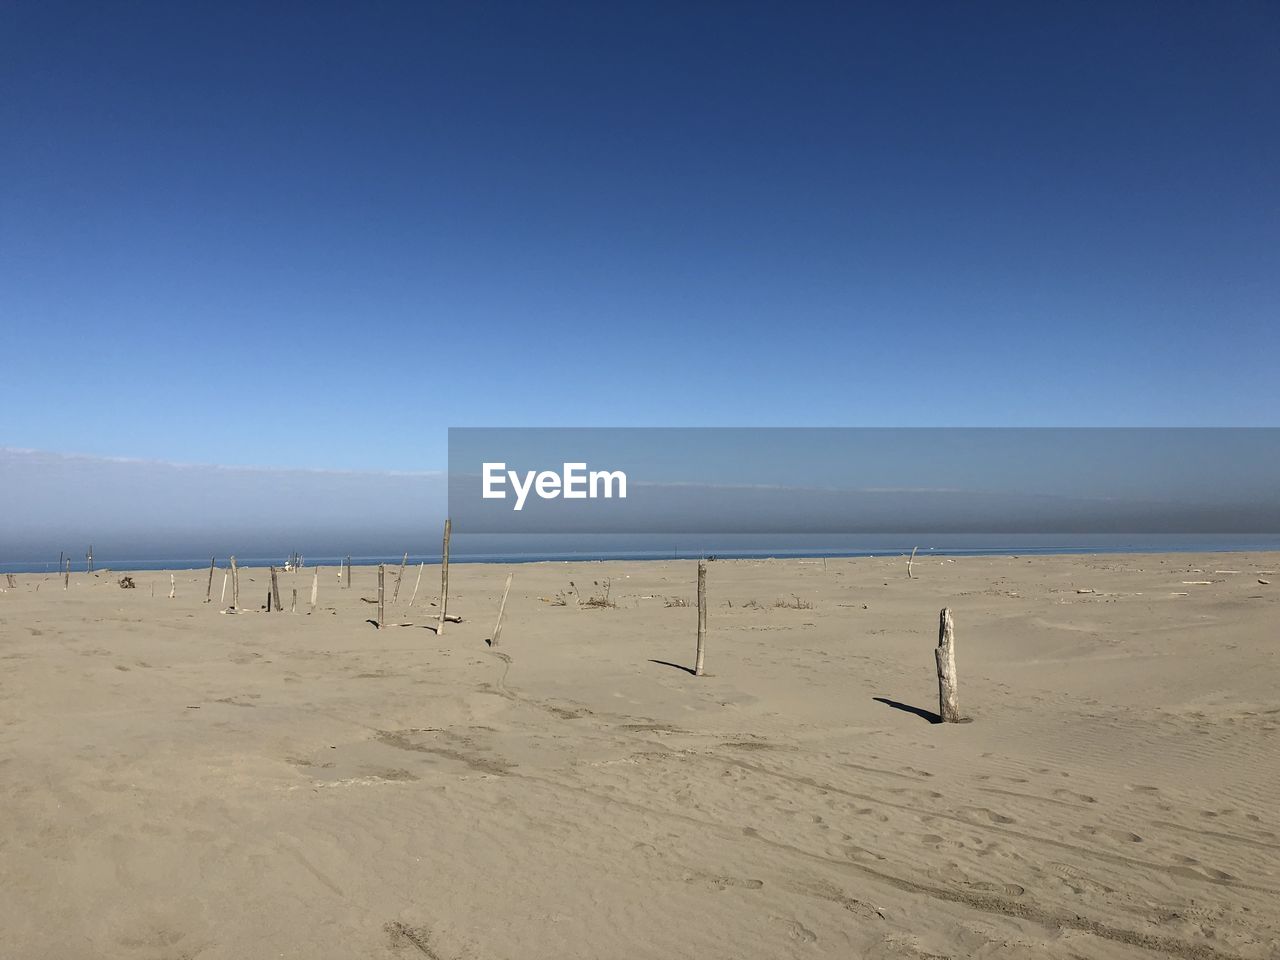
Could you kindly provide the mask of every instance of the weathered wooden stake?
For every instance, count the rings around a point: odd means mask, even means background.
[[[379,564],[378,573],[378,621],[377,626],[381,629],[385,624],[385,592],[384,588],[385,570],[385,564]]]
[[[277,569],[273,566],[270,569],[271,591],[274,601],[276,612],[282,612],[282,606],[279,592],[277,574]]]
[[[296,587],[292,589],[292,598],[291,613],[296,615],[297,599],[297,589]]]
[[[239,599],[239,583],[237,562],[234,554],[229,561],[231,570],[232,590],[232,608],[238,612],[240,610]]]
[[[352,572],[351,557],[349,554],[346,558],[346,579],[344,587],[348,589],[351,585]]]
[[[216,557],[211,557],[211,561],[208,578],[207,593],[205,602],[211,602],[211,592],[216,560]]]
[[[412,607],[415,601],[421,582],[423,572],[425,565],[425,561],[421,561],[419,570],[415,585],[408,607]]]
[[[224,579],[223,581],[220,599],[220,606],[225,605],[226,590],[228,585],[229,573],[224,570]]]
[[[496,623],[490,643],[490,648],[495,648],[498,646],[506,604],[513,577],[513,573],[507,577]]]
[[[705,643],[707,612],[706,587],[706,561],[699,561],[697,573],[697,609],[698,613],[696,657],[694,675],[700,676],[704,675],[705,655]]]
[[[272,594],[269,588],[267,595],[265,607],[268,613],[272,612],[273,608],[272,603]]]
[[[175,575],[171,573],[171,588],[169,596],[170,599],[174,599],[176,595],[176,584]]]
[[[65,562],[64,573],[64,590],[69,589],[70,561],[68,558]]]
[[[88,573],[94,573],[94,564],[93,547],[90,543],[86,559]]]
[[[407,562],[408,555],[405,551],[399,570],[393,592],[392,603],[397,602],[403,575]]]
[[[312,613],[316,609],[318,598],[319,567],[318,566],[313,573],[313,580],[310,599],[310,606]]]
[[[449,552],[451,529],[451,520],[447,517],[444,527],[442,549],[441,576],[442,576],[438,625],[436,632],[438,636],[443,634],[446,622],[448,593],[448,574]]]
[[[943,722],[955,723],[962,720],[958,704],[957,679],[954,646],[954,624],[949,608],[943,608],[940,614],[939,641],[935,653],[939,684],[939,693],[940,701],[939,714]]]
[[[908,560],[907,569],[909,579],[912,579],[912,565],[918,549],[918,546],[914,547]]]

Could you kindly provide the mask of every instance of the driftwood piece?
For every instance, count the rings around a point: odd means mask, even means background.
[[[918,548],[918,546],[914,546],[908,561],[907,566],[908,577],[909,579],[913,578],[912,568]]]

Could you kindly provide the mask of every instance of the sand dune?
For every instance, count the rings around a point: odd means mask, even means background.
[[[486,647],[508,566],[454,565],[449,610],[465,618],[438,638],[432,629],[437,573],[428,567],[416,608],[391,606],[397,626],[373,627],[374,570],[358,567],[350,590],[322,569],[319,610],[304,613],[312,571],[282,575],[282,594],[298,589],[300,613],[258,613],[266,572],[242,570],[242,593],[256,609],[231,616],[205,601],[205,572],[177,571],[177,598],[169,600],[169,572],[133,573],[138,589],[120,590],[113,574],[20,577],[0,595],[0,955],[17,958],[434,958],[440,960],[587,958],[1112,957],[1263,958],[1280,956],[1280,586],[1258,583],[1260,572],[1280,568],[1275,554],[918,559],[910,581],[902,559],[712,562],[707,677],[693,678],[695,564],[688,562],[538,564],[517,566],[500,649]],[[941,605],[955,612],[963,725],[931,723],[938,697],[932,655]],[[572,580],[583,599],[605,591],[616,607],[553,606]]]

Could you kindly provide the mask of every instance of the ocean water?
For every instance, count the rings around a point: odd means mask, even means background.
[[[544,537],[526,544],[508,537],[493,543],[483,536],[457,537],[451,545],[450,563],[487,563],[578,562],[614,560],[644,561],[714,557],[722,559],[797,558],[847,558],[907,555],[916,547],[920,556],[1043,556],[1061,554],[1091,554],[1280,551],[1280,534],[1167,536],[1115,534],[1088,536],[915,535],[860,537],[716,537],[662,545],[637,543],[637,538],[601,537],[598,543],[555,544]],[[208,568],[211,555],[113,555],[99,548],[94,561],[95,570],[175,570]],[[58,556],[0,561],[0,573],[58,573]],[[351,555],[352,566],[399,565],[404,551]],[[290,551],[275,555],[237,555],[237,565],[249,567],[283,566]],[[343,553],[302,554],[305,567],[336,567],[348,559]],[[439,550],[433,553],[409,553],[408,564],[439,563]],[[84,573],[87,561],[83,555],[71,557],[71,572]],[[227,555],[215,557],[218,568],[227,567]]]

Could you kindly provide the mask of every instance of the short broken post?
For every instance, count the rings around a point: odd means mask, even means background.
[[[384,627],[385,623],[385,564],[379,564],[378,571],[378,616],[377,625],[380,629]]]
[[[490,642],[490,647],[494,648],[498,647],[506,604],[513,577],[513,573],[507,577],[498,613],[497,620]]]
[[[447,518],[444,527],[442,549],[441,574],[442,578],[438,624],[436,632],[438,636],[443,634],[447,615],[449,550],[451,529],[451,520]]]
[[[271,592],[276,612],[282,612],[282,607],[278,585],[277,570],[273,565],[270,569]]]
[[[703,676],[705,663],[705,642],[707,613],[706,590],[706,561],[699,561],[697,573],[697,643],[694,676]]]
[[[955,723],[962,721],[958,703],[958,695],[954,643],[954,624],[949,608],[943,608],[940,614],[939,641],[935,653],[939,685],[939,714],[942,722]]]

